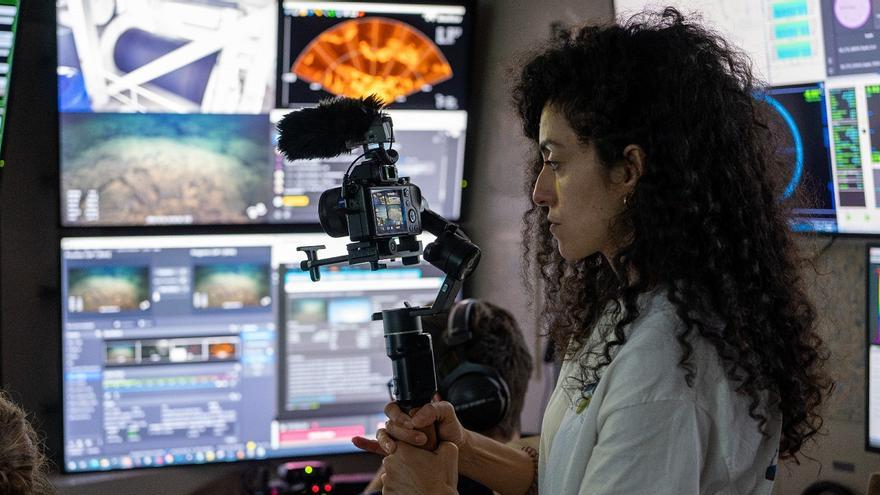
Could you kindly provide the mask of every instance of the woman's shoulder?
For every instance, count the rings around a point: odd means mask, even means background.
[[[674,305],[669,301],[666,291],[657,291],[643,295],[640,301],[640,316],[627,328],[627,340],[603,374],[603,381],[607,382],[609,398],[613,396],[613,407],[626,407],[630,405],[665,400],[684,400],[704,403],[705,387],[725,379],[718,356],[710,344],[694,334],[682,334],[685,326]],[[689,352],[687,368],[681,366],[685,351]],[[691,384],[686,377],[692,372]]]
[[[678,308],[668,299],[668,291],[664,289],[658,289],[654,291],[642,294],[638,300],[639,316],[627,328],[627,343],[621,348],[621,353],[640,353],[645,350],[652,350],[651,355],[661,354],[657,351],[668,351],[671,347],[680,348],[679,335],[684,327],[684,323],[678,313]]]
[[[690,346],[696,358],[704,358],[703,354],[708,352],[708,356],[715,355],[710,346],[706,347],[707,342],[694,332],[684,333],[685,324],[680,315],[680,309],[670,301],[668,289],[658,289],[654,291],[642,294],[639,298],[639,317],[627,328],[627,343],[624,348],[629,347],[630,352],[644,349],[643,348],[665,350],[672,348],[681,349],[683,344]],[[699,319],[707,327],[722,327],[723,323],[718,317],[707,315]]]

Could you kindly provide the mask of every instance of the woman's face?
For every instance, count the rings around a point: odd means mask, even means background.
[[[615,251],[615,246],[610,234],[611,221],[623,208],[624,188],[616,184],[621,181],[615,180],[616,168],[609,170],[601,163],[594,146],[582,144],[562,113],[553,105],[549,103],[543,109],[540,121],[539,140],[543,161],[543,167],[534,185],[533,200],[536,204],[547,208],[547,217],[551,224],[550,230],[557,242],[561,256],[568,261],[577,261],[600,251],[609,260]]]

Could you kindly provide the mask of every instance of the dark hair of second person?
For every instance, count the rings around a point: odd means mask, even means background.
[[[441,336],[447,331],[448,319],[446,314],[422,318],[423,329],[432,335],[438,381],[446,376],[463,361],[485,365],[495,369],[508,386],[510,394],[510,404],[500,423],[489,431],[480,432],[488,436],[505,440],[510,440],[520,433],[520,420],[529,379],[533,368],[532,360],[520,328],[512,314],[503,308],[483,300],[474,300],[469,326],[473,336],[468,343],[449,349]]]
[[[39,495],[55,493],[47,477],[46,470],[47,461],[42,451],[42,443],[23,410],[10,399],[6,393],[0,391],[0,493],[8,495]]]

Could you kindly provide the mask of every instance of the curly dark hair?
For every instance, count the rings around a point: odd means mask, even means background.
[[[626,343],[625,327],[639,317],[638,296],[662,285],[683,324],[677,338],[682,351],[679,362],[689,386],[694,386],[693,339],[697,336],[713,344],[727,375],[750,400],[749,413],[766,436],[768,418],[782,419],[780,457],[796,459],[805,441],[817,433],[823,422],[818,410],[830,386],[822,367],[828,355],[816,330],[816,310],[806,294],[800,271],[803,265],[788,222],[790,205],[782,201],[787,163],[779,148],[748,59],[721,37],[693,22],[671,7],[659,12],[643,12],[621,23],[563,31],[526,62],[512,94],[527,137],[536,143],[525,183],[530,192],[543,165],[537,144],[541,112],[549,102],[560,111],[584,144],[592,144],[606,170],[625,159],[623,151],[628,144],[638,144],[645,152],[644,170],[623,212],[613,220],[612,233],[622,246],[610,261],[598,253],[570,263],[559,255],[543,206],[534,205],[524,214],[525,271],[537,265],[544,283],[544,322],[547,333],[568,359],[585,347],[602,312],[610,308],[617,318],[617,324],[597,341],[605,345],[580,355],[581,382],[596,381],[619,347]],[[600,358],[594,366],[587,365],[586,355],[596,352]]]

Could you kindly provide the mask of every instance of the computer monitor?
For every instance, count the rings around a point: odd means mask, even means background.
[[[866,449],[880,452],[880,245],[868,245],[867,248],[866,315],[866,419],[865,423],[866,431]]]
[[[452,1],[441,4],[417,3],[389,3],[283,0],[279,30],[278,106],[287,109],[315,105],[320,99],[336,96],[359,97],[375,94],[390,105],[389,113],[394,123],[395,146],[401,157],[397,164],[400,176],[407,176],[420,187],[431,208],[446,218],[454,220],[460,216],[468,106],[469,57],[473,34],[473,9],[469,2]],[[332,159],[288,162],[278,155],[277,165],[283,204],[294,206],[279,213],[293,218],[315,214],[318,196],[329,185],[339,185],[343,174],[360,150],[353,154]],[[273,118],[273,122],[286,112],[279,110]],[[315,177],[324,181],[314,188]]]
[[[865,381],[866,396],[865,405],[865,448],[880,453],[880,245],[867,245],[867,262],[866,267],[867,277],[865,295],[867,309],[865,316],[866,327],[865,358],[865,368],[866,372]]]
[[[6,112],[10,83],[19,9],[19,0],[0,0],[0,169],[4,166],[5,162],[2,158],[3,154],[4,132],[6,121]]]
[[[297,268],[303,256],[296,246],[328,244],[327,256],[344,253],[345,240],[333,240],[318,234],[252,234],[240,235],[73,237],[61,239],[62,313],[63,467],[66,472],[99,471],[353,452],[352,435],[373,435],[384,422],[383,406],[389,399],[386,385],[391,376],[391,364],[385,353],[382,323],[371,321],[372,312],[434,301],[444,275],[431,265],[394,265],[374,272],[363,266],[338,266],[327,269],[318,283]]]
[[[321,192],[340,183],[345,168],[356,158],[357,153],[330,160],[287,162],[274,149],[277,137],[274,125],[286,111],[316,104],[319,99],[339,95],[358,97],[377,92],[391,103],[400,173],[421,187],[433,210],[453,220],[459,217],[464,158],[472,10],[459,1],[444,5],[355,2],[293,2],[274,0],[149,0],[122,2],[57,0],[58,84],[62,226],[68,227],[99,226],[279,224],[318,224],[316,202]],[[341,35],[352,53],[332,52],[339,60],[322,59]]]
[[[272,132],[268,115],[274,104],[276,50],[277,0],[146,0],[135,2],[75,1],[57,0],[58,94],[60,133],[61,220],[63,226],[129,226],[189,224],[240,224],[268,222],[273,172]]]
[[[791,158],[791,172],[786,195],[795,195],[804,202],[796,203],[792,225],[795,230],[859,235],[880,234],[880,112],[880,49],[875,41],[880,31],[880,7],[873,1],[836,2],[815,0],[745,0],[733,2],[718,0],[674,0],[665,2],[638,0],[614,0],[615,12],[621,20],[648,7],[656,11],[670,4],[685,13],[698,13],[704,23],[743,50],[750,57],[756,75],[769,86],[765,97],[771,110],[779,113],[783,135],[789,144],[783,152]]]
[[[773,116],[771,121],[782,142],[782,154],[792,166],[783,195],[786,199],[792,198],[797,202],[792,223],[794,229],[800,231],[837,232],[834,188],[831,174],[831,153],[829,144],[824,83],[815,83],[771,87],[761,96]]]

